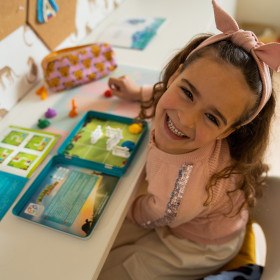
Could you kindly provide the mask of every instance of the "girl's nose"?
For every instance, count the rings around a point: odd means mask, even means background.
[[[180,113],[179,114],[179,118],[182,125],[189,128],[195,128],[196,124],[198,120],[198,114],[196,112],[190,111],[185,111]]]

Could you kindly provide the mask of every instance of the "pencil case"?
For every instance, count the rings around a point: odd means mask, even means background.
[[[62,49],[51,53],[42,59],[42,67],[46,83],[52,91],[56,92],[72,88],[73,87],[100,79],[111,73],[117,66],[113,49],[111,45],[107,43],[97,43],[93,44],[80,46]]]

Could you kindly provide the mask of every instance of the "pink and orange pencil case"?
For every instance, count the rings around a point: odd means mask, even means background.
[[[42,68],[44,73],[44,77],[47,84],[52,91],[56,92],[72,88],[73,87],[100,79],[110,74],[117,66],[113,49],[111,45],[107,43],[95,43],[97,44],[86,45],[63,49],[51,53],[42,60]]]

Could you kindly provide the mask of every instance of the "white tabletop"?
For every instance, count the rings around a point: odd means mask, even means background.
[[[83,240],[22,220],[12,214],[10,209],[0,223],[0,279],[7,280],[21,279],[25,280],[56,280],[60,279],[75,280],[80,279],[85,280],[96,279],[124,218],[138,181],[142,173],[145,161],[145,155],[146,137],[133,161],[132,165],[124,175],[104,211],[102,216],[89,239]],[[205,4],[205,0],[194,1],[178,0],[173,1],[165,0],[127,0],[104,21],[83,43],[94,42],[98,40],[98,36],[106,26],[115,20],[127,16],[158,16],[167,18],[166,23],[157,35],[144,51],[140,51],[120,49],[115,49],[119,64],[130,64],[146,68],[161,69],[171,56],[195,34],[213,30],[213,20],[211,2],[207,1],[206,7],[202,10],[200,5]],[[12,124],[25,127],[31,127],[36,121],[51,105],[56,103],[60,96],[55,94],[52,95],[42,103],[33,89],[24,99],[20,101],[8,115],[0,121],[1,131]],[[41,165],[26,185],[20,196],[26,190],[42,167]],[[271,162],[276,161],[272,158]]]

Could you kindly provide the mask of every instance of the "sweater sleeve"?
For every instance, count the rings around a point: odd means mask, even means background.
[[[164,226],[176,227],[191,220],[200,214],[205,208],[202,204],[206,198],[205,193],[205,186],[196,186],[200,183],[194,178],[202,178],[199,173],[193,176],[192,172],[197,173],[200,168],[193,168],[193,165],[183,164],[178,172],[176,169],[177,178],[173,178],[170,175],[170,165],[160,164],[160,170],[152,175],[152,178],[148,178],[149,180],[148,194],[138,196],[134,201],[129,211],[128,216],[132,221],[146,228],[152,228]]]
[[[153,92],[153,86],[147,85],[143,85],[141,88],[141,101],[146,102],[144,101],[148,101],[151,97]]]

